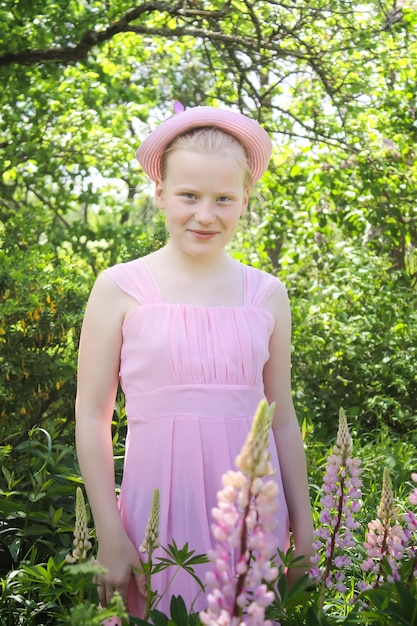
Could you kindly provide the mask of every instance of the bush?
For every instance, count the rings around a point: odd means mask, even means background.
[[[316,435],[325,440],[334,429],[334,418],[340,405],[344,406],[356,429],[364,433],[384,423],[400,434],[408,433],[412,438],[417,424],[417,293],[412,287],[406,275],[391,268],[389,260],[375,255],[362,247],[348,247],[342,241],[329,250],[323,249],[299,261],[286,264],[281,275],[288,288],[293,310],[293,360],[294,394],[299,417],[314,425]]]

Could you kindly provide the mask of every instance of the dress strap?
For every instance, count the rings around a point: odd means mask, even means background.
[[[245,286],[245,304],[255,306],[263,307],[265,303],[275,290],[284,288],[283,283],[276,277],[266,272],[250,266],[244,266]]]
[[[158,303],[162,301],[159,288],[145,260],[141,258],[131,261],[115,265],[105,270],[104,273],[112,278],[121,289],[133,297],[141,304],[149,304]]]

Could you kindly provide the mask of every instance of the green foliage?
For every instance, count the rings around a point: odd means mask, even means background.
[[[1,574],[5,575],[10,568],[14,569],[24,562],[34,565],[47,559],[51,554],[63,557],[71,545],[73,510],[74,484],[80,481],[73,448],[60,442],[60,432],[58,427],[52,436],[42,429],[34,428],[29,432],[29,436],[12,448],[3,449],[0,508],[1,514],[1,533],[0,537],[1,555]]]
[[[313,423],[319,432],[323,427],[325,435],[333,430],[333,416],[337,414],[339,405],[346,406],[350,417],[356,418],[355,425],[361,432],[366,432],[382,423],[390,426],[398,432],[413,435],[417,421],[417,315],[417,295],[402,272],[392,270],[388,259],[376,255],[366,247],[350,246],[341,241],[334,244],[321,244],[305,252],[309,261],[303,274],[298,272],[291,259],[283,273],[293,304],[294,332],[294,348],[293,363],[295,396],[300,415]]]
[[[143,134],[171,113],[171,100],[181,99],[185,105],[207,104],[235,106],[259,119],[271,133],[276,146],[270,168],[260,188],[263,199],[254,200],[248,224],[232,249],[237,257],[281,274],[288,286],[294,309],[294,374],[297,405],[300,415],[325,433],[340,401],[350,416],[358,415],[365,429],[382,421],[405,433],[415,426],[415,289],[417,273],[416,182],[416,13],[407,1],[394,10],[390,2],[308,4],[297,0],[291,7],[264,0],[253,5],[245,1],[164,3],[158,8],[146,0],[134,7],[126,0],[110,4],[57,1],[1,5],[0,16],[11,32],[0,44],[0,75],[7,86],[0,94],[0,204],[4,249],[0,282],[3,313],[1,329],[2,391],[0,395],[3,437],[13,436],[15,424],[50,426],[47,420],[71,421],[75,388],[76,349],[82,313],[93,279],[105,266],[150,252],[166,240],[163,224],[152,208],[152,190],[132,156]]]
[[[88,292],[81,276],[76,276],[72,267],[63,260],[57,263],[52,253],[39,255],[37,251],[24,246],[20,249],[15,248],[10,256],[5,252],[1,254],[2,258],[0,277],[2,288],[1,352],[0,356],[1,368],[1,432],[3,441],[20,434],[33,425],[41,424],[45,416],[55,419],[64,428],[67,421],[72,422],[75,388],[76,353],[81,316]]]
[[[16,445],[0,448],[0,459],[3,467],[0,496],[1,577],[0,614],[5,626],[45,624],[95,624],[114,614],[122,615],[123,611],[117,596],[105,612],[99,612],[93,578],[98,566],[89,561],[79,565],[67,565],[64,557],[72,552],[76,485],[80,484],[73,447],[62,443],[58,425],[55,432],[37,428],[31,430],[27,439]],[[358,537],[357,559],[363,558],[359,545],[364,539],[367,523],[375,518],[380,501],[383,468],[389,466],[400,509],[407,510],[407,499],[411,489],[410,473],[416,468],[415,447],[412,442],[394,437],[387,428],[360,438],[355,434],[355,447],[359,448],[364,470],[362,477],[364,505]],[[282,572],[278,584],[282,602],[273,609],[283,625],[306,625],[318,623],[323,626],[339,623],[344,609],[342,601],[329,602],[324,615],[317,619],[315,608],[316,597],[306,576],[289,589],[286,577]],[[379,589],[362,597],[372,603],[372,613],[350,607],[352,611],[343,617],[346,623],[383,624],[388,623],[413,624],[415,603],[411,602],[406,587],[382,585]],[[311,492],[315,515],[320,514],[317,505],[329,449],[308,431],[306,437]],[[179,548],[174,541],[153,564],[154,572],[167,567],[183,567],[193,576],[192,566],[206,559],[190,551],[187,546]],[[181,598],[172,598],[170,621],[155,608],[150,611],[153,624],[164,624],[198,626],[198,615],[187,613]],[[114,423],[114,441],[117,460],[123,449],[124,409],[118,406],[118,421]],[[148,624],[138,618],[130,618],[126,615],[122,624]],[[410,571],[405,564],[401,580],[409,578]],[[290,551],[283,559],[284,564],[292,563],[292,555]]]
[[[46,564],[30,565],[23,563],[20,568],[9,573],[1,582],[0,614],[2,618],[2,626],[14,626],[22,624],[26,626],[66,624],[74,626],[99,626],[105,619],[118,615],[125,625],[129,623],[127,613],[119,595],[115,594],[106,609],[101,609],[98,605],[98,600],[92,580],[92,575],[97,572],[97,566],[89,564],[81,566],[69,565],[50,556]]]
[[[283,594],[267,612],[271,619],[279,620],[280,626],[332,626],[342,623],[349,626],[360,624],[367,626],[412,626],[416,623],[417,611],[415,594],[409,590],[403,582],[385,583],[377,588],[364,592],[350,605],[342,598],[338,602],[328,603],[323,612],[317,614],[316,593],[311,587],[307,576],[298,581],[297,585],[288,594],[285,588]],[[280,583],[286,575],[281,574]],[[286,585],[281,583],[280,591]]]
[[[48,429],[52,423],[60,425],[63,432],[72,432],[76,386],[77,349],[84,308],[95,277],[104,267],[133,256],[140,256],[158,246],[165,237],[163,226],[156,224],[153,237],[140,225],[132,226],[124,225],[115,230],[109,221],[88,225],[76,224],[68,241],[60,239],[63,234],[59,228],[45,235],[43,222],[28,212],[27,216],[8,215],[4,228],[4,245],[0,255],[0,298],[2,309],[2,318],[0,322],[0,411],[1,419],[0,432],[2,441],[21,436],[29,427],[42,424]]]

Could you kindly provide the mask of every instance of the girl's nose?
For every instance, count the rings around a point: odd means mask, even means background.
[[[212,224],[215,220],[215,212],[211,202],[205,202],[200,204],[196,210],[195,214],[195,218],[199,223],[204,224]]]

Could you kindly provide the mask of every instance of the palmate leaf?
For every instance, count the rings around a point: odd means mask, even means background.
[[[182,549],[179,549],[174,539],[172,544],[168,544],[168,548],[163,548],[166,553],[174,559],[175,563],[179,565],[184,564],[196,564],[205,563],[209,561],[208,557],[204,554],[193,556],[196,550],[189,550],[188,546],[188,542],[185,543]]]
[[[195,555],[195,551],[188,548],[188,541],[180,550],[178,547],[174,539],[172,544],[168,544],[168,548],[162,547],[163,551],[169,556],[165,557],[157,557],[158,562],[154,565],[152,573],[155,574],[168,568],[169,567],[180,567],[190,574],[197,583],[203,592],[206,590],[200,579],[195,574],[192,566],[209,562],[208,558],[205,554]]]

